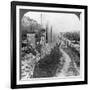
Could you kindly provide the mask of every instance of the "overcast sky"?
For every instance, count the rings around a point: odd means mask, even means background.
[[[80,21],[76,15],[74,14],[72,14],[68,13],[70,14],[66,13],[50,13],[42,12],[42,20],[43,26],[47,26],[46,25],[48,22],[50,28],[52,26],[54,32],[58,33],[59,32],[73,31],[71,32],[75,31],[79,31],[80,29]],[[40,25],[41,23],[41,12],[26,12],[28,13],[24,14],[24,16],[31,17],[29,18],[36,20]]]

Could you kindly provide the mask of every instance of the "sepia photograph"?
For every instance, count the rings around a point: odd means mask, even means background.
[[[65,5],[58,6],[60,5],[56,4],[46,4],[39,4],[37,5],[33,3],[34,4],[25,4],[27,6],[19,6],[20,3],[17,2],[16,5],[16,31],[15,30],[16,36],[16,58],[15,62],[16,66],[14,67],[16,71],[15,75],[16,79],[15,85],[22,87],[30,87],[27,85],[37,85],[43,85],[43,87],[46,82],[47,86],[51,83],[51,86],[55,86],[54,83],[59,83],[55,85],[63,85],[67,85],[72,84],[69,82],[74,82],[78,84],[82,84],[86,82],[86,77],[85,73],[86,67],[85,54],[86,50],[84,49],[85,45],[85,29],[87,33],[87,31],[85,22],[87,17],[85,16],[86,12],[86,7],[80,6],[82,7],[77,6],[77,4],[75,8],[72,8],[72,4],[70,8],[69,9],[67,4],[65,9]],[[58,5],[55,8],[54,5]],[[23,1],[21,4],[24,4]],[[15,29],[14,26],[13,29]],[[14,18],[14,13],[13,16]]]

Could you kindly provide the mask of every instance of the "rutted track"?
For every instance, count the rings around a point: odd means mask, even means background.
[[[73,61],[69,54],[65,52],[61,47],[60,50],[62,54],[62,58],[59,60],[64,60],[64,63],[62,68],[59,73],[57,70],[56,77],[62,77],[69,76],[73,76],[71,75],[75,73],[79,73],[77,74],[78,76],[80,71],[79,70],[75,62],[74,63],[74,59]],[[73,68],[75,70],[73,71],[69,71],[70,68]],[[71,61],[73,65],[71,67]]]

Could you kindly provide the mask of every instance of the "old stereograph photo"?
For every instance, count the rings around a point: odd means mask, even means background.
[[[29,80],[33,78],[41,78],[58,77],[62,78],[66,77],[75,76],[79,76],[80,74],[80,28],[81,30],[80,23],[80,12],[59,12],[61,13],[53,12],[47,12],[35,11],[23,9],[21,9],[20,12],[20,79],[23,80]]]

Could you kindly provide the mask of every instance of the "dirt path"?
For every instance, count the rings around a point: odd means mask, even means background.
[[[60,47],[60,50],[62,53],[63,54],[61,60],[65,60],[63,67],[60,73],[57,73],[56,76],[62,76],[62,77],[66,76],[68,69],[70,65],[71,59],[67,53],[62,49]]]
[[[61,71],[56,73],[56,77],[64,77],[70,74],[73,75],[73,72],[68,72],[69,67],[70,69],[70,65],[71,61],[72,61],[70,56],[61,48],[60,49],[61,53],[62,51],[62,58],[59,60],[64,60],[63,69],[62,67]],[[78,68],[77,67],[76,63],[74,61],[73,63],[73,67],[75,70],[75,71],[79,73],[80,72]]]

